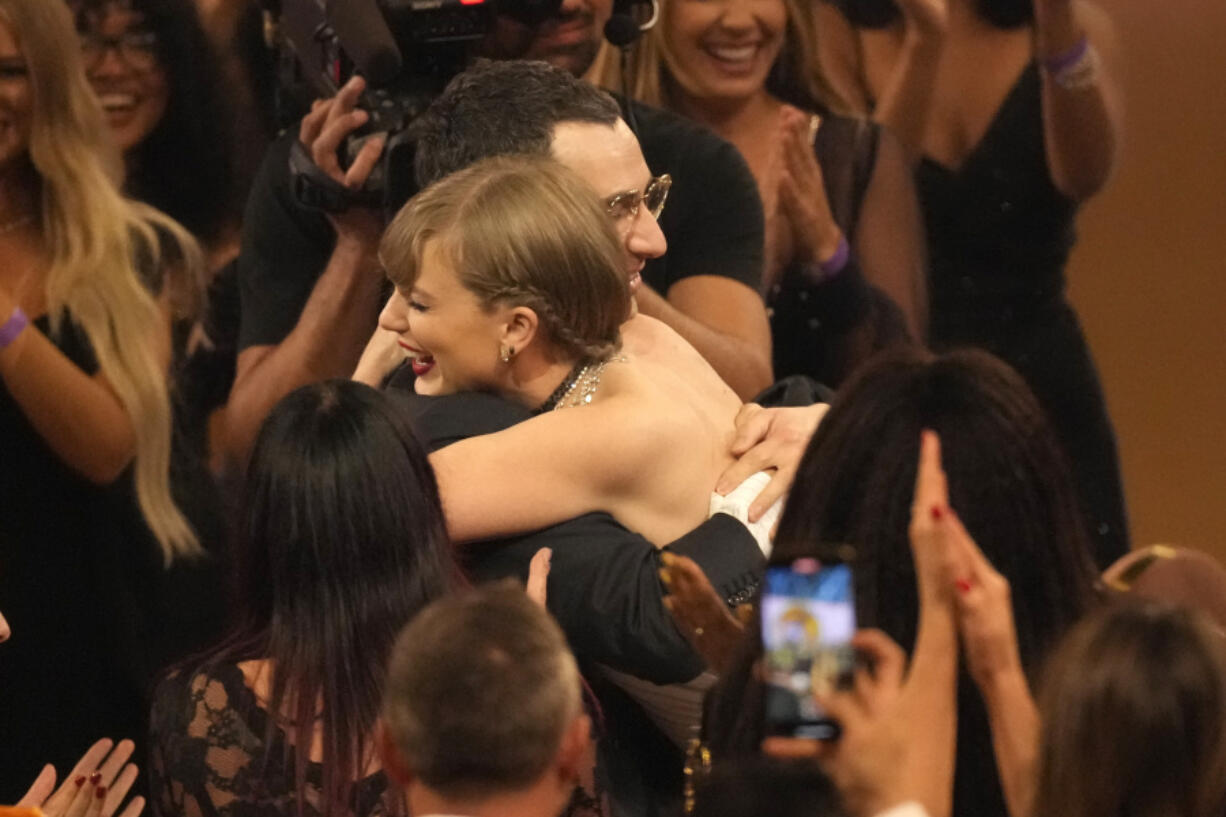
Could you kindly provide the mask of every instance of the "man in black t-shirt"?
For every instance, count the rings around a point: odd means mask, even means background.
[[[232,458],[242,462],[267,411],[290,390],[322,378],[351,375],[376,322],[384,279],[374,252],[382,225],[372,214],[350,213],[332,220],[297,203],[291,189],[287,157],[295,135],[287,133],[272,146],[254,185],[245,214],[239,272],[242,307],[237,374],[226,413],[228,445]],[[762,267],[763,216],[754,179],[736,149],[710,132],[671,114],[635,104],[639,141],[652,174],[671,174],[674,184],[659,226],[670,239],[667,258],[649,252],[636,299],[641,312],[666,322],[693,345],[745,400],[770,384],[770,330],[758,289]],[[499,17],[499,27],[484,48],[487,53],[539,58],[578,74],[588,67],[612,0],[564,0],[559,16],[534,29],[517,29],[518,24]],[[311,149],[313,158],[339,179],[347,174],[336,165],[335,152],[344,135],[364,123],[366,114],[354,109],[362,87],[354,82],[306,119],[298,135]],[[354,164],[375,161],[370,150]]]

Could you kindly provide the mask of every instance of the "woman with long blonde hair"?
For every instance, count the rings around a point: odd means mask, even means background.
[[[167,381],[170,312],[192,307],[202,264],[198,247],[181,227],[157,211],[123,198],[116,184],[123,167],[81,65],[78,41],[67,6],[46,0],[0,0],[0,426],[4,439],[0,473],[0,597],[10,619],[23,625],[0,665],[0,695],[12,704],[0,710],[0,803],[35,775],[34,758],[68,764],[96,734],[138,735],[143,719],[144,669],[140,570],[147,564],[198,554],[196,535],[174,504],[168,484],[171,418]],[[150,554],[144,525],[159,547]]]
[[[925,330],[924,238],[909,168],[892,136],[867,120],[844,115],[848,107],[825,79],[818,61],[817,27],[813,0],[661,0],[658,22],[626,56],[607,45],[592,72],[596,81],[645,103],[670,109],[711,128],[740,149],[757,181],[766,217],[766,251],[762,294],[770,308],[776,377],[804,373],[834,385],[872,351],[910,337],[922,341]]]

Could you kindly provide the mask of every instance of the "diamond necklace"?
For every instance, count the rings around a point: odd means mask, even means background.
[[[610,362],[626,362],[626,358],[621,355],[590,362],[580,361],[570,372],[567,377],[541,406],[536,413],[590,404],[599,386],[602,373]]]

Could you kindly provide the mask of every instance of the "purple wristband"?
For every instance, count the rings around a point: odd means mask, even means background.
[[[839,243],[833,255],[828,259],[820,263],[819,266],[823,279],[827,279],[832,278],[840,273],[846,266],[850,258],[850,248],[845,236],[841,236]]]
[[[1042,62],[1043,66],[1048,73],[1054,75],[1059,75],[1076,65],[1084,58],[1089,48],[1088,35],[1083,35],[1076,44],[1066,52],[1050,57],[1043,58]]]
[[[0,349],[4,349],[14,342],[24,329],[28,326],[29,322],[27,316],[20,307],[16,307],[6,322],[0,326]]]

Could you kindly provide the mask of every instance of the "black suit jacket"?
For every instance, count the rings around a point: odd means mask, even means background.
[[[512,576],[526,579],[530,558],[543,546],[554,552],[547,590],[548,606],[566,634],[576,656],[583,663],[600,663],[660,684],[687,681],[699,674],[704,667],[663,606],[664,589],[659,579],[659,550],[644,538],[625,529],[607,513],[591,513],[538,532],[468,545],[461,557],[470,575],[478,582]],[[475,393],[423,398],[404,388],[404,381],[393,376],[389,392],[406,405],[425,446],[431,451],[468,437],[499,431],[532,416],[527,409],[490,395]],[[749,597],[758,582],[764,562],[761,552],[743,524],[720,513],[667,548],[693,558],[705,571],[715,588],[731,602]]]

